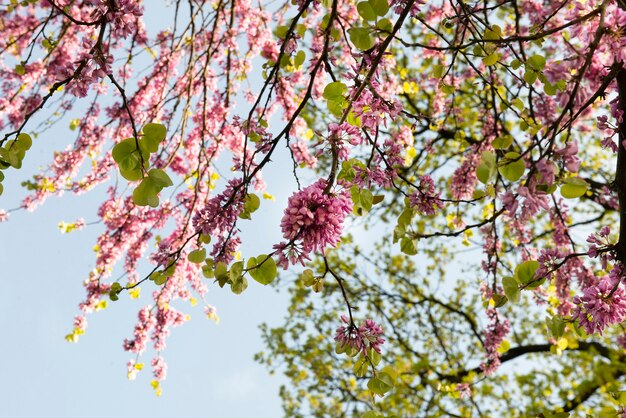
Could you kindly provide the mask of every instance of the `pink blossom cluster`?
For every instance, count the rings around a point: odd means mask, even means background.
[[[240,243],[240,239],[234,229],[235,223],[237,222],[239,214],[243,211],[244,200],[245,194],[242,192],[240,180],[232,179],[222,193],[209,199],[205,206],[196,212],[193,219],[193,225],[195,230],[217,238],[217,242],[214,245],[211,254],[216,257],[216,261],[223,261],[229,264]]]
[[[614,259],[615,255],[613,251],[613,245],[610,239],[610,228],[608,225],[601,228],[599,232],[591,234],[587,237],[587,241],[590,245],[587,253],[589,257],[595,258],[597,257],[600,259],[603,269],[606,269],[610,261]]]
[[[289,147],[292,153],[294,160],[298,163],[310,168],[314,168],[317,164],[318,160],[315,156],[310,154],[309,150],[305,141],[299,139],[298,141],[290,143]]]
[[[509,321],[500,317],[496,309],[492,308],[485,311],[490,322],[485,332],[484,348],[487,354],[487,357],[486,361],[480,364],[481,370],[488,376],[492,375],[498,368],[500,364],[500,354],[498,353],[498,349],[506,336],[509,333],[510,327]]]
[[[578,172],[581,162],[580,158],[577,156],[578,152],[578,146],[577,141],[573,140],[569,140],[563,148],[556,150],[555,153],[561,157],[564,165],[567,170],[571,172]]]
[[[359,128],[345,122],[340,125],[336,123],[330,123],[328,129],[329,133],[328,137],[328,141],[336,144],[339,149],[339,158],[343,160],[347,160],[349,151],[344,144],[346,142],[353,146],[357,146],[364,141]]]
[[[599,280],[598,284],[589,286],[583,289],[583,294],[575,297],[573,302],[576,306],[572,315],[585,330],[587,334],[591,335],[597,333],[601,334],[609,326],[623,321],[626,316],[626,295],[620,280],[621,267],[615,266],[609,275]]]
[[[119,38],[126,38],[130,35],[136,32],[138,23],[138,18],[143,16],[143,8],[141,5],[141,0],[116,0],[112,1],[106,0],[93,0],[94,2],[102,4],[108,5],[105,16],[107,21],[112,26],[111,30],[114,35]]]
[[[146,350],[150,332],[155,326],[157,321],[150,307],[146,306],[138,312],[138,321],[135,326],[133,335],[134,339],[125,339],[123,344],[124,350],[135,353],[141,354]]]
[[[375,133],[379,126],[384,126],[388,120],[391,120],[398,116],[402,109],[402,105],[399,100],[395,99],[391,100],[386,100],[380,97],[388,95],[388,92],[381,91],[380,87],[376,83],[372,83],[373,92],[367,89],[363,90],[359,97],[353,103],[354,113],[361,119],[362,128],[368,129],[370,133]]]
[[[443,208],[443,203],[440,197],[440,193],[435,190],[433,179],[429,175],[420,176],[420,177],[418,190],[410,195],[409,196],[410,205],[421,214],[429,216],[435,215],[439,210]]]
[[[382,344],[386,341],[381,337],[383,334],[383,329],[371,319],[367,319],[357,328],[346,315],[342,315],[341,319],[345,324],[338,327],[335,336],[335,340],[343,345],[349,346],[360,351],[366,356],[368,349],[373,349],[380,354]]]
[[[352,210],[352,201],[347,190],[343,190],[336,193],[326,192],[325,189],[327,184],[325,180],[321,179],[311,185],[295,193],[290,197],[281,222],[283,237],[288,241],[275,245],[279,253],[279,265],[286,269],[289,263],[294,264],[308,260],[311,253],[318,252],[323,254],[327,246],[335,246],[340,242],[344,219]]]
[[[471,197],[478,180],[475,173],[480,159],[480,152],[478,147],[472,146],[470,152],[459,167],[454,172],[452,176],[452,181],[449,187],[454,199],[467,199]]]
[[[157,356],[152,359],[151,363],[153,370],[153,375],[157,381],[161,381],[166,379],[167,373],[167,365],[162,356]]]

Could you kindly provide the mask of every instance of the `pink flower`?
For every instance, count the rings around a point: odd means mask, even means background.
[[[496,371],[500,364],[500,355],[497,351],[505,337],[508,333],[510,329],[510,325],[508,320],[499,318],[497,311],[494,309],[488,309],[486,313],[491,322],[485,332],[485,336],[484,347],[487,354],[487,361],[480,364],[482,370],[486,376],[490,376]]]
[[[465,398],[470,397],[471,394],[470,385],[466,383],[460,383],[462,384],[457,384],[455,388],[459,394],[461,398]]]
[[[335,341],[342,343],[342,345],[348,345],[361,351],[365,354],[370,347],[380,354],[381,350],[380,348],[385,341],[381,336],[384,334],[382,328],[370,319],[366,319],[362,325],[358,328],[343,314],[340,319],[347,325],[343,325],[337,328],[335,337]]]
[[[583,290],[583,295],[574,297],[574,303],[577,305],[572,316],[585,330],[587,334],[591,335],[597,332],[601,334],[605,328],[613,324],[621,322],[626,317],[626,296],[618,278],[614,277],[618,272],[600,280],[598,284],[589,286]],[[615,266],[611,273],[615,270],[621,270],[620,266]]]
[[[323,254],[327,246],[335,246],[340,242],[344,219],[352,210],[352,203],[349,193],[345,190],[335,194],[324,192],[326,181],[322,179],[291,196],[288,201],[288,206],[281,221],[283,236],[288,242],[279,244],[274,247],[279,250],[279,264],[285,268],[291,263],[302,262],[313,252],[319,252]]]
[[[160,381],[165,380],[167,373],[167,365],[165,361],[162,356],[158,356],[153,359],[151,363],[153,370],[153,374],[155,378]]]
[[[443,208],[443,204],[440,198],[440,193],[435,190],[434,183],[431,177],[427,175],[420,177],[420,183],[417,191],[409,196],[410,205],[421,214],[431,216],[436,214],[438,210]]]

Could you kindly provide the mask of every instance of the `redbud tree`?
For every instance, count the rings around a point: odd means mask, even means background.
[[[162,353],[171,328],[185,323],[188,315],[170,304],[177,300],[202,300],[210,286],[240,295],[248,286],[269,285],[279,274],[292,293],[289,313],[281,328],[262,327],[267,347],[256,359],[291,379],[281,392],[286,416],[360,416],[368,418],[399,416],[619,416],[625,413],[626,335],[626,136],[626,4],[621,0],[484,0],[294,0],[286,3],[243,0],[171,0],[165,10],[172,16],[167,28],[148,27],[143,11],[164,5],[138,0],[11,0],[0,6],[0,181],[23,166],[51,123],[61,124],[74,141],[54,154],[47,167],[27,181],[21,206],[0,212],[0,221],[8,220],[10,210],[33,210],[49,197],[67,192],[81,194],[98,187],[108,191],[97,211],[100,221],[94,266],[84,283],[86,294],[67,340],[76,342],[86,329],[88,315],[123,297],[136,297],[140,285],[152,291],[153,301],[139,309],[136,325],[123,345],[129,353],[128,376],[138,374],[145,350],[157,353],[150,361],[157,394],[167,371]],[[240,252],[242,230],[263,222],[256,209],[268,203],[263,174],[274,164],[296,181],[297,189],[283,205],[279,242],[268,242],[251,255]],[[84,220],[63,225],[66,230],[81,229]],[[215,308],[205,303],[206,315],[216,318]],[[0,185],[0,194],[21,193]]]

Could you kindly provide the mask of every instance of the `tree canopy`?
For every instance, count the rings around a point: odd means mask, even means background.
[[[143,367],[142,355],[150,346],[156,354],[150,361],[157,395],[167,374],[163,353],[170,330],[188,320],[175,301],[203,302],[206,315],[216,320],[216,309],[204,299],[209,286],[240,294],[248,287],[280,282],[288,287],[292,302],[282,327],[262,327],[267,349],[257,355],[258,361],[290,378],[280,392],[287,417],[514,416],[623,416],[626,412],[626,331],[626,121],[626,4],[621,0],[485,0],[481,2],[457,0],[295,0],[282,3],[245,0],[171,0],[163,11],[172,15],[168,28],[152,27],[143,9],[164,6],[138,0],[12,0],[0,6],[0,194],[20,193],[2,186],[2,180],[24,166],[51,124],[64,124],[73,141],[60,144],[47,166],[23,184],[26,191],[20,207],[0,211],[0,221],[7,221],[12,210],[33,210],[51,196],[107,188],[107,198],[99,203],[95,265],[84,282],[86,294],[67,340],[76,342],[87,328],[87,315],[123,297],[137,298],[140,286],[153,292],[153,303],[139,308],[136,327],[123,346],[131,354],[127,376],[132,379]],[[262,177],[270,166],[278,166],[298,187],[283,205],[280,242],[267,242],[253,254],[240,252],[241,233],[265,222],[256,210],[273,200]],[[85,227],[83,219],[61,225],[65,233]],[[288,160],[276,156],[285,149]]]

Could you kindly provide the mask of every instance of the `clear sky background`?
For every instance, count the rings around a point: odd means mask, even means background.
[[[77,304],[85,297],[82,282],[94,266],[95,258],[92,249],[102,226],[94,225],[70,234],[62,235],[57,226],[60,220],[71,222],[82,217],[88,222],[97,220],[96,211],[104,196],[106,184],[82,196],[69,195],[50,199],[34,213],[20,211],[12,213],[9,222],[0,223],[0,324],[4,337],[0,348],[0,418],[145,417],[208,417],[229,418],[250,417],[269,418],[282,416],[278,394],[279,386],[287,381],[281,376],[270,376],[266,369],[253,361],[253,355],[263,349],[258,325],[263,322],[277,326],[286,312],[288,296],[252,281],[244,294],[237,296],[212,284],[206,301],[217,307],[221,322],[217,324],[205,318],[201,306],[179,305],[193,318],[187,324],[172,330],[167,349],[162,353],[169,365],[167,380],[163,384],[163,396],[157,399],[149,383],[152,378],[149,363],[154,353],[149,350],[141,360],[147,365],[134,382],[126,379],[126,363],[132,356],[122,350],[123,339],[132,336],[137,311],[151,300],[152,284],[143,286],[140,300],[131,300],[125,295],[106,309],[89,316],[88,332],[75,344],[66,342],[63,337],[71,331],[73,317],[79,312]],[[269,169],[265,175],[269,192],[276,196],[276,202],[263,201],[257,216],[264,219],[245,229],[244,242],[252,255],[268,251],[280,238],[279,221],[287,199],[296,184],[289,183],[291,168],[280,164]],[[67,129],[71,116],[35,140],[21,170],[7,169],[0,209],[10,209],[18,206],[26,192],[19,184],[36,173],[37,168],[51,161],[53,150],[64,148],[75,136]],[[146,2],[146,18],[154,28],[165,27],[168,14],[160,2]],[[275,161],[290,161],[286,154],[276,156]]]

